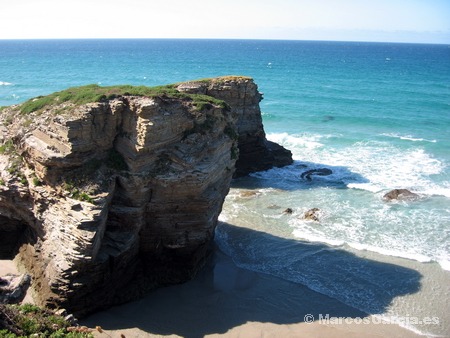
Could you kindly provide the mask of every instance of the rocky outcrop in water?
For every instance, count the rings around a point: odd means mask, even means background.
[[[415,200],[419,198],[419,194],[414,193],[407,189],[394,189],[386,193],[383,197],[383,199],[387,201],[398,200]]]
[[[320,209],[318,208],[313,208],[306,211],[303,216],[303,219],[316,222],[319,222],[319,217]]]
[[[108,87],[89,86],[71,89],[31,100],[20,106],[6,108],[1,111],[0,186],[0,259],[15,256],[17,263],[33,277],[32,289],[36,303],[52,308],[66,308],[78,315],[130,300],[155,287],[186,281],[202,266],[208,254],[219,214],[233,176],[291,163],[290,152],[265,140],[259,107],[261,97],[252,79],[242,77],[224,77],[152,89],[126,86]]]
[[[305,180],[311,181],[314,176],[328,176],[332,174],[333,173],[331,169],[325,168],[317,168],[319,169],[314,169],[308,170],[302,173],[300,176],[301,179],[307,179]]]

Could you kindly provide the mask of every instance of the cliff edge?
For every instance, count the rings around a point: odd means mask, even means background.
[[[100,87],[94,85],[74,88],[30,100],[21,105],[3,108],[0,112],[0,259],[16,257],[16,262],[33,277],[32,287],[37,304],[53,308],[64,308],[81,315],[135,298],[155,287],[186,281],[196,273],[208,255],[218,217],[233,177],[292,163],[290,152],[265,139],[259,107],[261,95],[252,79],[244,77],[222,77],[154,88],[128,86]]]

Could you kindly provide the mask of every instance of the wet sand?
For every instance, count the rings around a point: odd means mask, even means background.
[[[190,338],[205,337],[329,337],[421,337],[395,324],[364,324],[328,322],[319,321],[320,316],[339,317],[347,318],[347,322],[364,318],[370,322],[370,317],[365,313],[344,304],[334,299],[311,290],[304,286],[261,273],[257,273],[239,268],[226,256],[217,250],[209,263],[198,275],[195,279],[184,284],[159,289],[140,300],[97,313],[81,321],[81,324],[91,327],[101,326],[103,333],[95,332],[97,337],[169,337],[185,337]]]

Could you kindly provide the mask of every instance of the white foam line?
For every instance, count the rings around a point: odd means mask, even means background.
[[[357,243],[350,242],[346,244],[351,247],[360,251],[369,251],[379,253],[386,256],[390,256],[404,258],[417,261],[423,263],[431,262],[432,260],[430,257],[420,254],[405,253],[399,251],[382,248],[374,246]]]
[[[436,140],[430,140],[422,138],[417,138],[410,135],[405,135],[403,136],[398,134],[390,133],[383,133],[382,136],[392,137],[393,138],[397,138],[403,140],[411,141],[416,142],[426,142],[435,143],[438,141]]]

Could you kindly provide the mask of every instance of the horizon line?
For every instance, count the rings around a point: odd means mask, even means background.
[[[429,42],[393,41],[371,40],[358,40],[322,39],[300,39],[278,38],[210,38],[196,37],[192,38],[180,37],[70,37],[66,38],[56,37],[40,37],[38,38],[0,38],[0,41],[48,41],[87,40],[200,40],[223,41],[282,41],[315,42],[334,42],[357,43],[375,43],[398,44],[416,44],[439,45],[450,45],[450,42]]]

